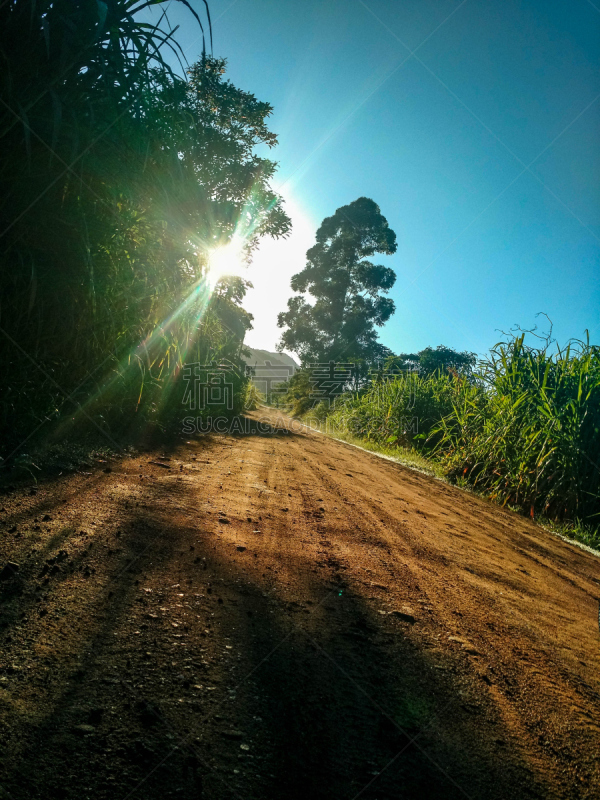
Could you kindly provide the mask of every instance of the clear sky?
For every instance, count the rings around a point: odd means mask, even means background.
[[[534,326],[536,312],[546,312],[554,322],[554,334],[560,343],[589,329],[593,342],[600,343],[600,5],[585,0],[337,0],[209,0],[213,19],[214,55],[228,58],[228,79],[275,107],[270,126],[280,137],[272,156],[280,164],[274,185],[286,199],[296,231],[287,241],[264,243],[248,276],[256,285],[245,306],[255,315],[255,328],[246,339],[251,346],[273,349],[278,337],[276,317],[290,295],[289,278],[300,269],[321,219],[360,196],[374,198],[399,238],[397,254],[380,259],[399,276],[391,293],[398,311],[381,332],[380,341],[398,353],[441,344],[482,354],[499,339],[498,329]],[[178,36],[190,63],[199,57],[202,43],[190,18],[173,3],[169,12],[172,23],[183,23]]]

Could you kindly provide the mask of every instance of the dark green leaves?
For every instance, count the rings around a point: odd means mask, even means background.
[[[281,346],[298,353],[304,361],[353,360],[375,359],[380,353],[375,327],[384,325],[396,309],[392,300],[381,296],[389,291],[397,277],[392,269],[371,263],[367,258],[377,252],[390,254],[396,251],[396,237],[373,200],[363,197],[337,210],[333,216],[325,219],[316,233],[316,244],[307,251],[307,265],[303,271],[293,276],[291,284],[293,290],[301,295],[308,293],[312,298],[311,302],[301,296],[290,298],[287,311],[279,314],[278,325],[285,329],[281,338]]]

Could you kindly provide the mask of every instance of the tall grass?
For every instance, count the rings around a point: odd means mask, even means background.
[[[496,502],[518,508],[533,517],[585,523],[596,527],[600,522],[600,348],[578,340],[552,350],[548,343],[538,347],[527,346],[524,333],[495,346],[471,379],[453,374],[384,376],[360,392],[342,396],[328,416],[328,425],[365,441],[385,446],[410,447],[436,460],[451,479],[467,483]]]
[[[552,352],[549,346],[535,348],[526,346],[524,334],[495,347],[480,369],[481,386],[470,386],[463,382],[453,398],[451,413],[444,415],[431,435],[439,438],[435,451],[451,476],[462,476],[499,503],[519,506],[532,516],[543,515],[552,519],[584,520],[599,523],[600,508],[600,348],[578,340]]]
[[[252,411],[256,410],[265,403],[265,396],[260,392],[252,381],[247,381],[244,399],[244,411]]]
[[[407,371],[399,375],[383,376],[369,385],[366,389],[339,397],[328,420],[334,426],[369,442],[430,451],[434,445],[428,437],[444,415],[451,413],[453,399],[460,386],[446,375],[437,374],[422,376],[414,372]]]

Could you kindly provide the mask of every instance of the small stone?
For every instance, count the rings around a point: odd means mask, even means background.
[[[224,737],[230,739],[239,739],[243,738],[243,732],[236,730],[230,730],[228,731],[222,731],[221,734]]]
[[[389,613],[395,617],[411,624],[414,624],[416,621],[414,615],[407,610],[394,610]]]
[[[236,549],[237,551],[242,552],[246,550],[247,548],[244,546],[240,545],[236,547]]]
[[[96,729],[94,726],[87,724],[81,724],[74,726],[73,731],[81,735],[89,734],[94,733]]]

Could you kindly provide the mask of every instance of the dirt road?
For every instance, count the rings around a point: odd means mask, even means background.
[[[17,563],[0,574],[0,799],[243,798],[247,800],[441,798],[599,798],[600,648],[598,627],[599,559],[555,538],[528,521],[435,480],[306,430],[282,434],[273,415],[262,433],[211,435],[92,468],[0,497],[0,564]]]

